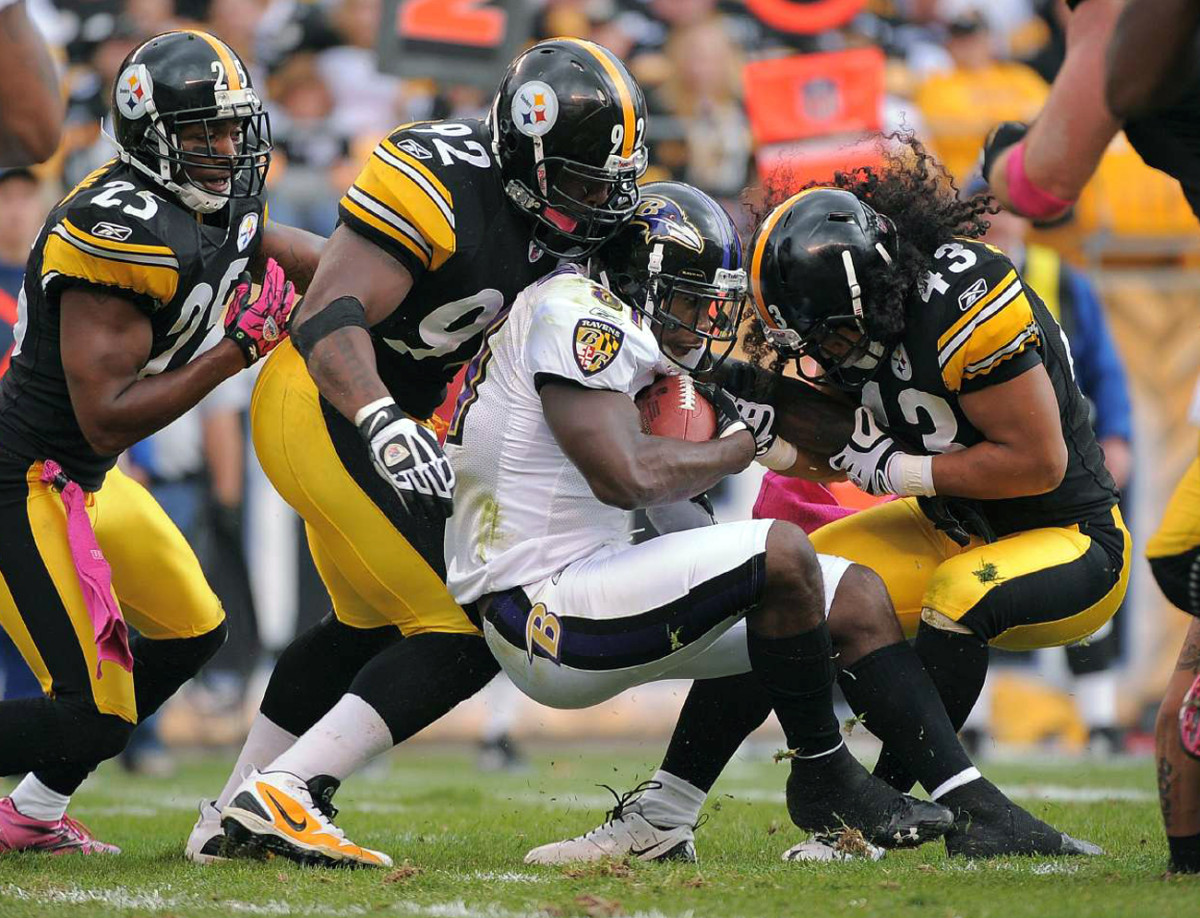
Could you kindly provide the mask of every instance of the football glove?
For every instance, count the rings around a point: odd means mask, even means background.
[[[225,337],[230,338],[242,351],[248,367],[280,343],[287,335],[287,323],[296,299],[293,282],[287,281],[283,270],[274,259],[268,258],[262,286],[258,297],[250,301],[251,279],[249,272],[242,272],[227,309],[225,319]]]
[[[1022,140],[1029,130],[1029,125],[1023,122],[1013,121],[1007,121],[999,124],[990,131],[981,150],[979,162],[980,171],[985,181],[991,184],[991,172],[996,160],[1001,153]]]
[[[737,403],[729,393],[720,387],[710,383],[704,383],[696,382],[695,387],[713,407],[717,424],[715,438],[717,439],[729,437],[741,431],[752,433],[740,414]]]
[[[393,401],[389,400],[359,420],[359,431],[367,445],[376,471],[393,487],[409,512],[431,520],[442,519],[452,516],[453,506],[452,500],[456,479],[453,469],[441,450],[433,431],[404,414]]]
[[[904,452],[891,436],[880,428],[869,408],[861,406],[855,411],[855,431],[845,448],[828,460],[831,468],[844,472],[861,489],[872,495],[890,494],[931,496],[935,493],[932,480],[932,456],[917,456]]]

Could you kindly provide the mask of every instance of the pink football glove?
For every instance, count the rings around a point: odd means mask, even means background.
[[[243,351],[248,367],[281,342],[287,335],[287,322],[296,299],[294,285],[286,279],[283,270],[274,259],[268,258],[262,286],[258,298],[250,302],[251,279],[248,272],[242,272],[226,312],[225,323],[225,336],[235,342]]]

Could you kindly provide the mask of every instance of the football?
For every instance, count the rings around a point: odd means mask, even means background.
[[[715,411],[706,398],[696,390],[693,379],[686,375],[666,375],[656,379],[638,394],[635,401],[640,413],[642,428],[646,434],[698,442],[711,439],[715,435],[717,425]]]

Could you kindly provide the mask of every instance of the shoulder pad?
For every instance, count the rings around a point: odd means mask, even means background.
[[[474,184],[464,182],[463,169],[475,171],[492,167],[491,155],[482,142],[478,123],[470,121],[421,122],[397,128],[376,147],[356,180],[339,204],[342,220],[371,239],[411,268],[437,270],[457,249],[454,194],[456,188],[464,190]]]
[[[927,276],[921,295],[937,310],[938,360],[944,383],[952,391],[959,392],[964,382],[986,375],[999,365],[1040,340],[1040,333],[1022,279],[1010,259],[1000,249],[972,240],[965,239],[942,245],[935,254],[933,267]]]
[[[169,302],[175,295],[179,274],[179,261],[170,241],[171,212],[179,208],[144,189],[138,190],[132,182],[112,181],[100,186],[82,190],[57,212],[57,219],[46,237],[42,261],[42,282],[44,286],[56,277],[76,278],[96,285],[122,288],[161,304]]]

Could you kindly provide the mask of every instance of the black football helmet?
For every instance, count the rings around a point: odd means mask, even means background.
[[[747,292],[747,277],[743,266],[742,243],[732,219],[716,201],[695,187],[680,182],[660,182],[644,185],[633,217],[614,238],[599,249],[590,260],[590,275],[651,322],[661,343],[663,333],[682,328],[701,342],[685,355],[675,355],[664,345],[663,354],[688,371],[711,370],[721,363],[736,340]],[[725,344],[723,351],[713,358],[713,344]]]
[[[575,258],[586,256],[611,237],[632,214],[638,199],[637,179],[645,170],[648,158],[644,143],[646,104],[642,91],[619,59],[601,46],[580,39],[562,38],[539,42],[512,62],[495,96],[489,119],[492,132],[492,145],[509,200],[535,220],[534,241],[553,256]]]
[[[112,112],[116,145],[122,158],[178,197],[185,206],[199,213],[213,213],[225,207],[231,197],[255,197],[263,191],[272,148],[269,120],[240,57],[219,38],[196,29],[167,32],[147,40],[127,56],[113,87]],[[209,123],[241,118],[241,137],[236,154],[226,155],[212,150]],[[190,169],[228,169],[229,179],[225,194],[196,184],[186,170]],[[186,124],[202,124],[209,139],[207,151],[187,151],[180,146],[179,129]]]
[[[803,190],[772,210],[758,227],[749,247],[750,283],[755,310],[766,340],[779,352],[797,358],[797,370],[808,380],[856,391],[874,376],[896,342],[871,339],[863,311],[870,308],[864,281],[875,272],[888,272],[898,259],[898,235],[892,222],[848,191],[830,187],[815,187]],[[806,369],[799,357],[809,356],[820,368],[818,374]]]

